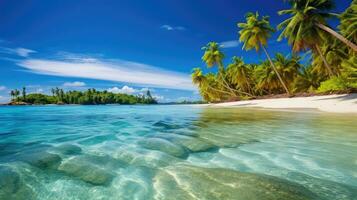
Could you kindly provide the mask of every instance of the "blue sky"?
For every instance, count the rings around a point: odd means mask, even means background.
[[[61,87],[67,90],[73,89],[82,90],[90,88],[135,94],[142,92],[149,88],[160,101],[192,100],[200,98],[190,79],[190,73],[193,67],[205,67],[201,60],[202,52],[201,47],[210,41],[217,41],[225,46],[226,64],[233,55],[242,56],[246,62],[258,62],[266,57],[253,51],[247,52],[241,50],[241,45],[237,42],[238,34],[236,23],[244,21],[244,13],[251,11],[258,11],[263,15],[271,15],[271,23],[274,27],[286,17],[277,16],[277,11],[289,7],[284,1],[276,0],[271,2],[260,0],[160,0],[107,0],[103,1],[87,0],[63,0],[59,1],[33,0],[20,2],[11,0],[0,0],[0,102],[5,102],[9,100],[8,94],[11,89],[26,86],[29,92],[37,92],[48,93],[51,87]],[[271,39],[268,49],[272,55],[276,52],[290,53],[290,49],[285,42],[276,42],[277,32]],[[339,0],[336,6],[335,12],[341,12],[350,4],[351,0]],[[335,25],[336,21],[331,21],[331,26]]]

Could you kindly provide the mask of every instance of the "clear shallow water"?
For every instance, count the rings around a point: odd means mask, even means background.
[[[217,109],[187,106],[29,106],[27,107],[0,107],[0,199],[157,199],[322,199],[357,199],[357,115],[335,114],[307,111],[302,112],[253,109],[237,109],[229,108]]]

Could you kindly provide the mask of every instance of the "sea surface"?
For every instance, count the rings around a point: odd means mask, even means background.
[[[170,105],[136,106],[0,106],[0,200],[22,199],[26,200],[39,199],[53,200],[60,199],[96,199],[185,200],[196,199],[223,200],[227,199],[242,200],[263,200],[267,199],[296,200],[312,200],[357,199],[357,115],[349,114],[333,114],[310,110],[277,110],[234,108],[212,108],[201,106]]]

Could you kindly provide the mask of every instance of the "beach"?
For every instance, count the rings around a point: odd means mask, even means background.
[[[275,109],[317,109],[321,111],[337,113],[357,113],[357,93],[352,94],[332,95],[305,97],[284,98],[252,100],[242,101],[228,102],[224,103],[210,104],[207,106],[220,107],[257,107]]]

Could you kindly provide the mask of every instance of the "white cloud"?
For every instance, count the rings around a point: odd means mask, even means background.
[[[163,25],[159,28],[164,29],[168,31],[172,31],[177,30],[178,31],[182,31],[186,30],[186,28],[182,26],[173,26],[169,25],[165,24],[167,25]]]
[[[115,87],[107,89],[108,92],[116,93],[131,94],[135,93],[136,91],[135,89],[126,85],[121,88]]]
[[[152,95],[152,97],[158,101],[163,101],[164,100],[164,96],[158,95]]]
[[[222,47],[223,48],[231,48],[238,47],[240,44],[238,40],[233,40],[229,41],[225,41],[220,43],[220,44]]]
[[[0,47],[0,52],[8,54],[13,54],[23,57],[28,57],[31,53],[35,53],[37,52],[33,50],[20,47],[18,48],[14,48]]]
[[[152,92],[156,90],[152,88],[144,87],[145,88],[141,88],[140,91],[143,92],[147,92],[149,90]]]
[[[63,85],[63,86],[68,87],[82,87],[87,85],[83,82],[77,81],[73,82],[65,82]]]
[[[16,48],[15,50],[18,55],[24,57],[28,57],[30,53],[36,53],[36,51],[30,49],[22,48]]]
[[[41,88],[40,88],[36,90],[36,93],[43,93],[45,91]]]
[[[162,88],[189,90],[193,91],[196,90],[192,83],[189,75],[181,73],[175,72],[152,66],[140,63],[121,60],[103,60],[93,59],[90,61],[81,59],[77,60],[41,59],[25,59],[17,63],[17,64],[33,73],[56,76],[85,78],[130,83],[146,86],[152,86]]]
[[[0,91],[1,91],[8,89],[4,86],[1,86],[0,84]]]

